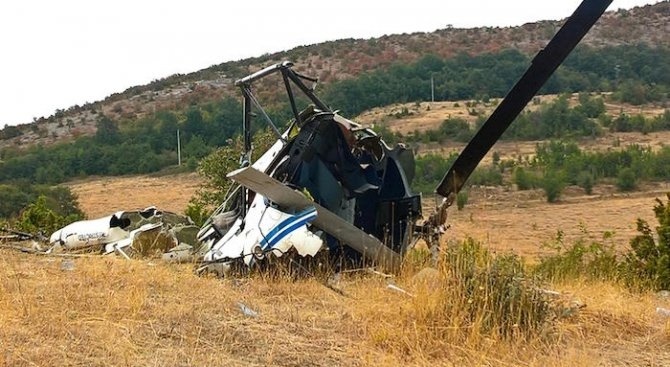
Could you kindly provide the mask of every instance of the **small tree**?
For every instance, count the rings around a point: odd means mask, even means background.
[[[456,202],[457,200],[457,206],[458,210],[462,210],[467,203],[468,201],[468,194],[466,191],[462,191],[457,194]]]
[[[670,193],[667,193],[668,203],[664,204],[660,199],[656,199],[656,204],[654,207],[654,212],[659,225],[656,229],[656,233],[658,236],[658,241],[655,240],[652,230],[647,222],[641,219],[637,220],[637,229],[639,234],[630,241],[632,251],[627,254],[624,264],[627,271],[626,281],[632,284],[651,287],[657,289],[670,289]]]
[[[522,167],[517,167],[514,171],[513,180],[516,185],[518,190],[527,190],[535,188],[537,179],[533,174],[528,172]]]
[[[581,171],[577,178],[577,184],[585,190],[586,194],[591,195],[595,180],[593,174],[587,171]]]
[[[40,232],[45,234],[49,234],[66,225],[77,220],[83,219],[82,215],[75,213],[67,215],[61,215],[48,207],[46,196],[40,195],[35,201],[27,206],[22,212],[17,222],[19,229],[27,232],[34,233]]]
[[[547,201],[551,203],[555,202],[559,199],[562,192],[565,186],[565,182],[563,177],[561,173],[556,171],[551,170],[546,172],[545,173],[542,182],[542,187],[547,197]]]
[[[240,154],[243,150],[243,141],[239,136],[227,145],[218,149],[202,159],[198,166],[198,173],[205,178],[205,182],[203,185],[190,200],[188,214],[198,217],[204,216],[206,219],[208,210],[214,207],[223,201],[225,195],[231,184],[231,180],[226,177],[229,172],[240,167]],[[264,130],[254,135],[252,144],[253,148],[252,156],[252,160],[258,159],[262,153],[266,151],[275,140],[274,134],[269,130]]]
[[[621,191],[631,191],[635,189],[637,185],[637,179],[634,171],[630,168],[623,168],[618,172],[616,184],[617,188]]]

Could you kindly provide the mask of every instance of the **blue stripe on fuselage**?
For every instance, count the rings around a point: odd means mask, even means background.
[[[317,215],[316,210],[313,206],[284,220],[270,231],[261,241],[261,246],[264,250],[269,246],[271,247],[275,245],[292,232],[315,219]]]

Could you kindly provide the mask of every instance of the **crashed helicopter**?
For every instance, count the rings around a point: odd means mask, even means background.
[[[236,81],[244,100],[243,128],[244,148],[241,158],[241,167],[227,175],[235,183],[222,203],[198,232],[197,238],[206,249],[200,270],[225,274],[235,265],[262,266],[271,259],[293,252],[302,257],[313,256],[324,250],[340,259],[353,262],[370,261],[382,268],[393,271],[399,267],[403,256],[419,239],[423,239],[435,250],[446,227],[447,210],[475,168],[507,128],[608,7],[612,0],[584,0],[544,49],[537,54],[527,70],[464,149],[436,189],[442,200],[435,212],[426,218],[422,216],[421,196],[412,192],[410,186],[414,173],[414,157],[412,151],[402,144],[390,146],[372,130],[345,118],[317,97],[314,91],[317,79],[297,73],[288,61],[271,66]],[[253,92],[254,83],[277,73],[282,79],[293,115],[287,129],[282,133],[265,111]],[[276,142],[256,162],[251,162],[251,123],[254,116],[252,106],[264,118],[277,137]],[[295,88],[310,101],[311,105],[300,111],[297,106]]]

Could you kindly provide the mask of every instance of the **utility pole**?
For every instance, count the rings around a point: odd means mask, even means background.
[[[178,128],[176,132],[177,141],[178,159],[178,166],[181,166],[181,156],[180,139],[180,133]]]
[[[434,102],[434,79],[432,74],[431,76],[431,102],[435,103]]]

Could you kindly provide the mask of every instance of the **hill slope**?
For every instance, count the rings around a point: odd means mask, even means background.
[[[543,21],[516,27],[488,27],[468,29],[448,28],[429,33],[418,33],[384,36],[373,40],[347,39],[300,47],[284,52],[216,65],[187,75],[174,75],[143,86],[132,87],[121,93],[113,94],[104,100],[60,110],[50,117],[37,119],[32,123],[3,129],[0,133],[0,147],[32,145],[36,143],[49,144],[95,133],[98,117],[102,114],[116,120],[135,119],[157,111],[181,109],[192,104],[217,100],[226,95],[236,94],[232,86],[234,79],[272,63],[287,59],[295,61],[298,69],[310,75],[318,76],[322,82],[327,83],[356,76],[363,72],[384,68],[396,62],[412,62],[429,53],[448,58],[463,53],[471,55],[494,52],[509,48],[517,49],[527,54],[534,54],[543,46],[561,25],[563,21]],[[670,46],[670,39],[666,36],[670,30],[670,2],[666,1],[653,5],[606,13],[581,44],[597,47],[620,45],[632,45],[642,43],[654,46]]]

